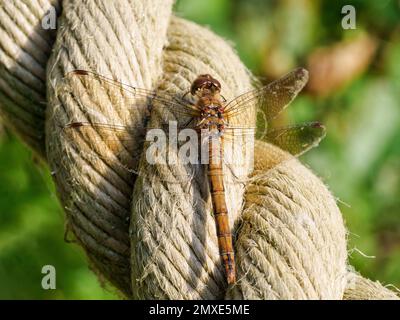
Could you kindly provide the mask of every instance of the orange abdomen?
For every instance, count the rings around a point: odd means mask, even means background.
[[[210,184],[210,188],[213,206],[213,210],[216,223],[216,228],[220,254],[225,270],[228,284],[233,284],[236,280],[235,263],[233,246],[232,235],[229,223],[228,214],[225,198],[225,192],[223,179],[222,160],[222,141],[218,141],[221,143],[213,143],[211,138],[209,145],[209,158],[208,173]]]

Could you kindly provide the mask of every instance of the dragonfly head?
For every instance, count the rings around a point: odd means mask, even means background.
[[[221,85],[220,82],[208,74],[202,74],[204,75],[199,75],[193,83],[192,83],[190,91],[192,95],[202,96],[206,94],[214,94],[219,93],[221,89]]]

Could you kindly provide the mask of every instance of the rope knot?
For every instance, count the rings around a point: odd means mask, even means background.
[[[256,143],[255,158],[258,170],[246,186],[232,182],[226,189],[228,209],[236,231],[235,251],[237,262],[238,282],[227,289],[219,255],[214,219],[208,210],[209,192],[201,167],[190,179],[178,179],[188,173],[182,167],[154,170],[141,160],[143,149],[141,128],[154,124],[153,113],[148,124],[148,101],[132,104],[132,87],[148,92],[159,92],[183,96],[198,75],[209,74],[220,82],[223,96],[229,100],[252,88],[252,77],[230,46],[222,39],[206,29],[171,15],[172,0],[133,1],[79,0],[64,1],[62,10],[59,0],[33,1],[23,6],[22,0],[6,3],[0,10],[0,76],[1,114],[29,146],[48,161],[62,206],[65,210],[68,227],[85,251],[93,268],[129,298],[166,299],[214,299],[218,298],[273,299],[342,299],[347,283],[345,227],[334,199],[322,182],[296,160],[275,166],[286,154],[269,144]],[[75,69],[91,71],[126,84],[127,91],[116,91],[79,81],[66,81],[66,74]],[[63,128],[73,121],[110,123],[125,129],[111,134],[104,129],[84,134],[66,135]],[[61,16],[56,36],[40,27],[42,18],[52,5]],[[129,169],[137,167],[144,173],[138,176]],[[347,291],[347,298],[354,296],[354,291]],[[15,12],[15,19],[10,19],[9,12]],[[365,283],[362,278],[357,278],[357,284]],[[252,121],[250,116],[242,121]]]

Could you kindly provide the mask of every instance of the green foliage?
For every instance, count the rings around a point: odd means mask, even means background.
[[[51,181],[47,171],[34,163],[31,155],[27,148],[13,137],[3,135],[0,139],[0,262],[0,299],[113,299],[117,296],[101,288],[95,276],[89,269],[82,251],[75,244],[65,244],[64,237],[63,213],[57,201]],[[43,275],[41,271],[44,265],[53,265],[56,269],[56,290],[43,290],[41,284]]]

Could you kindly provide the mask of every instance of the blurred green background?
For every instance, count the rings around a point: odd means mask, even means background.
[[[319,147],[302,158],[326,183],[337,198],[349,231],[348,237],[349,263],[366,277],[400,287],[400,2],[392,0],[328,1],[287,0],[281,1],[251,0],[179,0],[175,7],[176,14],[209,27],[215,32],[233,43],[242,60],[262,82],[267,82],[298,66],[305,66],[310,72],[310,82],[306,91],[291,105],[286,116],[279,119],[279,123],[291,123],[309,120],[320,120],[328,127],[328,134]],[[0,299],[114,299],[119,298],[112,289],[102,288],[93,273],[89,270],[82,252],[76,245],[64,243],[63,213],[57,201],[50,177],[46,169],[34,163],[30,151],[5,129],[0,129]],[[41,267],[46,264],[55,265],[57,272],[57,289],[45,291],[41,287]],[[349,4],[356,8],[356,29],[342,29],[342,7]]]

